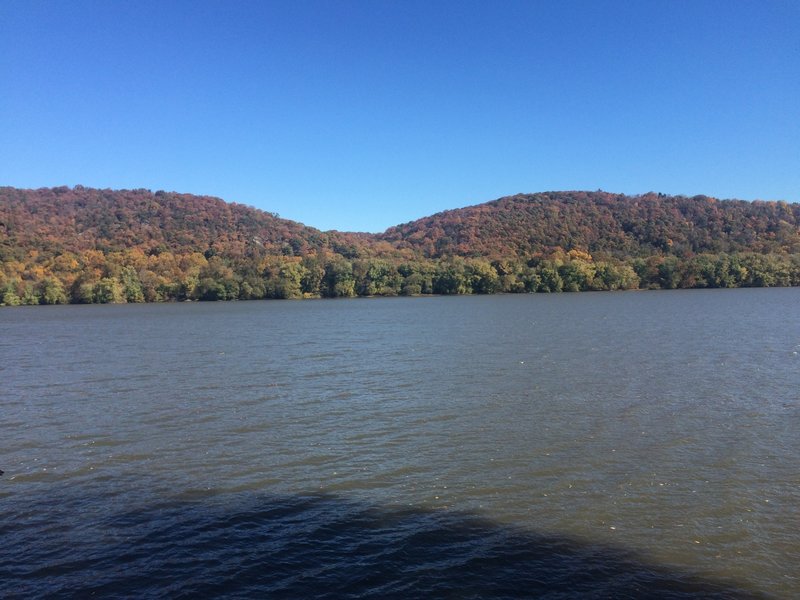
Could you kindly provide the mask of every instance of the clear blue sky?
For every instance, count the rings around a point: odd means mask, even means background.
[[[319,228],[376,231],[436,212],[520,192],[576,189],[636,193],[704,194],[724,198],[800,200],[800,0],[456,1],[154,1],[66,1],[0,0],[0,185],[34,187],[81,184],[94,187],[159,189],[212,195],[262,208]]]

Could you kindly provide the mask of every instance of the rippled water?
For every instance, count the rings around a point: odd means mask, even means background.
[[[0,310],[0,507],[0,596],[59,596],[420,597],[800,597],[800,289],[771,289],[237,303],[9,308]]]

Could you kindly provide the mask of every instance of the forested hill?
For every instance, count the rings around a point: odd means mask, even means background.
[[[773,202],[722,201],[703,196],[689,197],[648,194],[634,197],[602,192],[556,192],[505,197],[485,204],[447,211],[391,228],[378,237],[402,248],[412,248],[431,258],[449,256],[526,257],[556,248],[584,250],[592,254],[611,256],[621,259],[663,254],[685,257],[702,253],[756,252],[761,253],[800,253],[800,204]]]
[[[78,186],[31,190],[0,188],[0,235],[6,253],[33,249],[47,253],[80,252],[87,250],[118,251],[138,248],[148,252],[168,250],[181,252],[206,251],[211,247],[213,251],[233,255],[245,255],[252,246],[261,247],[269,253],[308,253],[328,243],[328,237],[317,230],[244,205],[227,203],[219,198],[143,190],[100,190]]]
[[[800,205],[777,202],[749,202],[657,195],[627,196],[604,193],[562,192],[512,196],[475,206],[445,212],[392,228],[381,234],[325,232],[256,209],[210,197],[143,190],[99,190],[80,186],[32,190],[0,188],[0,305],[198,300],[515,292],[546,292],[651,288],[800,285]]]

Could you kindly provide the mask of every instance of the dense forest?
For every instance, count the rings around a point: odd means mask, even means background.
[[[751,202],[653,194],[629,196],[599,192],[560,192],[512,196],[479,205],[440,213],[392,228],[381,234],[325,232],[256,209],[210,197],[145,190],[100,190],[78,186],[30,190],[0,187],[0,304],[101,303],[393,295],[546,292],[599,290],[800,285],[800,205],[781,202]]]

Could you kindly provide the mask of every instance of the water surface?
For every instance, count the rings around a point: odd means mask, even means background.
[[[0,578],[18,595],[145,595],[157,597],[220,595],[395,597],[643,596],[800,597],[800,323],[797,312],[800,288],[229,303],[5,308],[0,311],[0,440]]]

